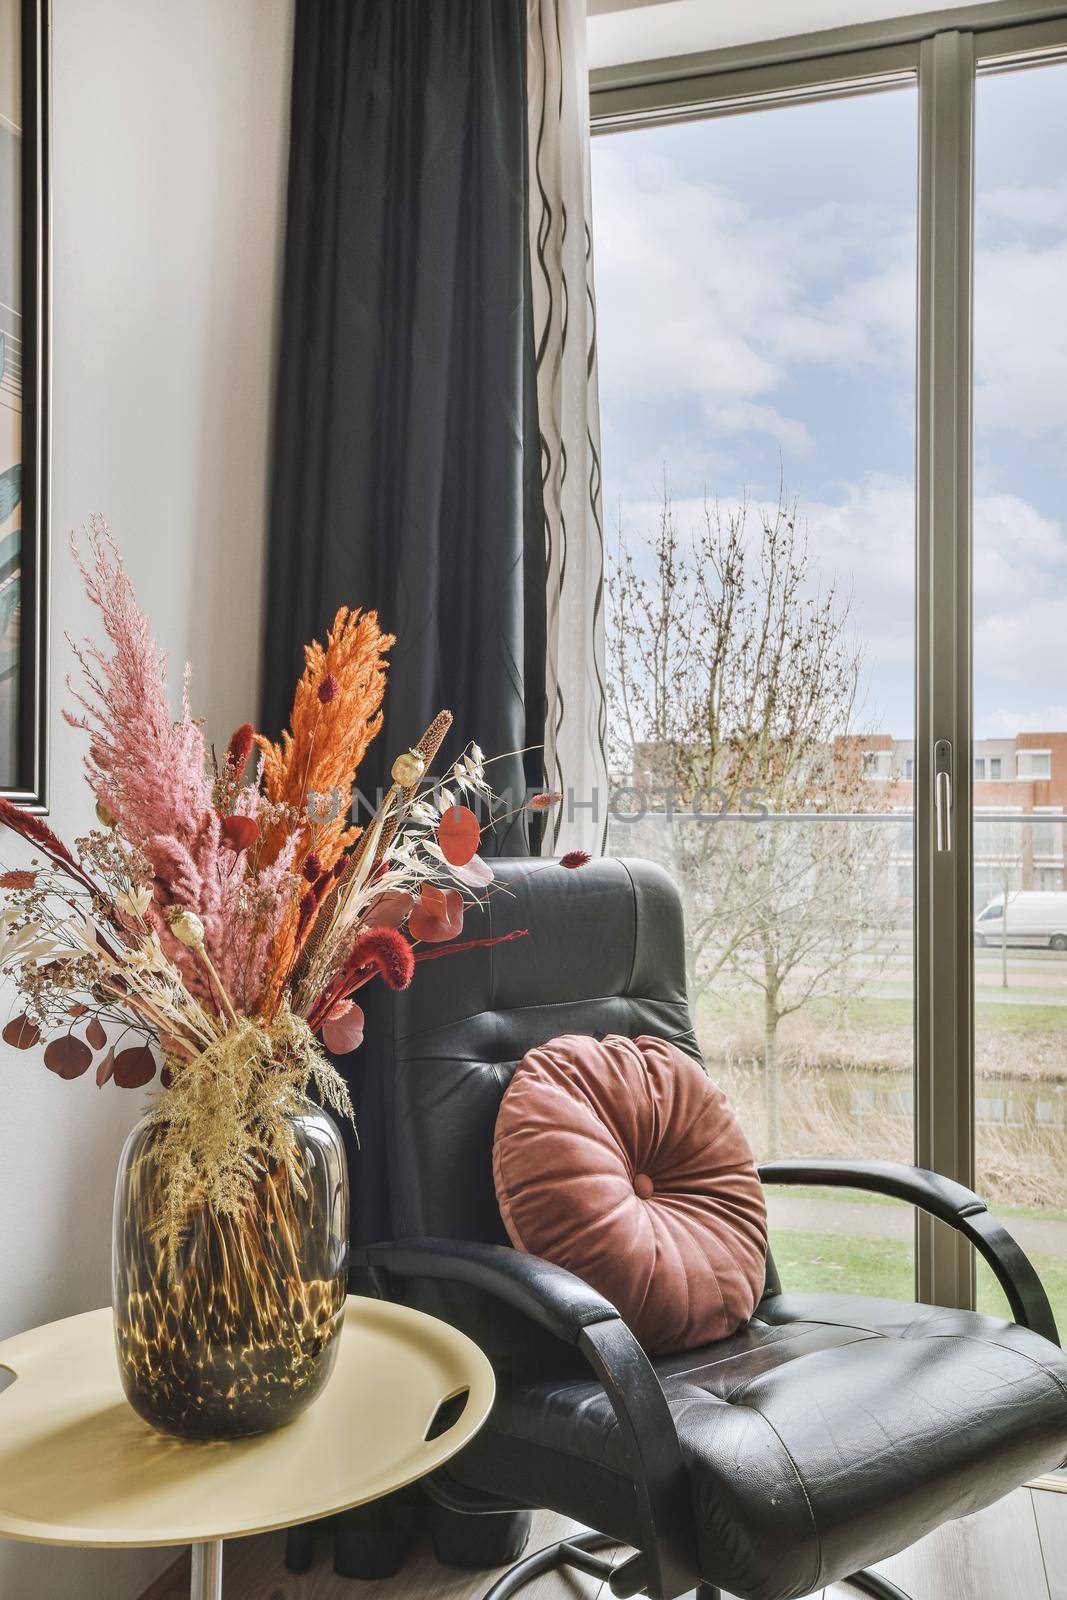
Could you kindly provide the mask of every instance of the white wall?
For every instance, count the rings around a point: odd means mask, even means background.
[[[53,825],[68,837],[90,825],[91,808],[79,765],[83,740],[58,719],[68,663],[63,634],[83,635],[94,624],[66,550],[67,531],[96,509],[106,513],[178,682],[185,659],[194,661],[194,705],[217,741],[256,711],[261,631],[267,462],[284,209],[292,0],[53,0],[54,322],[51,792]],[[54,1078],[34,1055],[0,1048],[0,1336],[107,1302],[111,1196],[117,1155],[144,1095]],[[174,1553],[80,1553],[0,1543],[1,1600],[129,1600]],[[0,851],[7,862],[17,854],[4,838]]]

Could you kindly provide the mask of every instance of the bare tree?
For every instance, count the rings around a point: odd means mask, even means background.
[[[614,772],[649,817],[631,837],[637,847],[667,857],[685,896],[690,987],[697,1000],[714,986],[755,990],[761,1002],[768,1149],[773,1155],[779,1142],[779,1030],[783,1019],[818,997],[854,995],[881,961],[874,946],[892,918],[887,831],[862,821],[774,821],[792,813],[849,814],[885,809],[888,787],[865,776],[866,746],[855,730],[863,656],[848,624],[848,604],[833,583],[820,590],[816,565],[785,495],[769,510],[746,503],[728,512],[707,504],[697,528],[683,535],[665,489],[656,530],[634,542],[621,529],[609,586],[609,680]],[[693,821],[693,811],[730,816],[747,820]]]

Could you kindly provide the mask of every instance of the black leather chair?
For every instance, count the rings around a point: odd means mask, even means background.
[[[884,1162],[778,1161],[762,1168],[764,1183],[824,1183],[878,1191],[923,1208],[968,1237],[988,1261],[1008,1296],[1015,1322],[962,1311],[844,1294],[789,1293],[769,1260],[765,1294],[752,1320],[729,1339],[701,1349],[650,1361],[605,1298],[565,1270],[509,1248],[490,1176],[494,1120],[508,1077],[527,1049],[563,1032],[661,1034],[698,1056],[686,995],[681,910],[671,880],[649,863],[602,860],[573,872],[535,862],[502,862],[489,908],[468,918],[467,937],[529,928],[525,939],[427,964],[409,993],[381,997],[362,1050],[364,1151],[375,1142],[374,1195],[388,1197],[390,1240],[354,1250],[354,1287],[416,1303],[467,1328],[490,1351],[499,1377],[499,1399],[485,1430],[429,1489],[447,1507],[482,1514],[524,1507],[549,1507],[597,1530],[523,1560],[493,1590],[497,1600],[538,1571],[564,1563],[608,1577],[612,1593],[668,1600],[698,1585],[705,1600],[723,1591],[746,1600],[791,1600],[849,1575],[865,1593],[892,1597],[901,1591],[863,1568],[909,1545],[949,1518],[978,1510],[1067,1457],[1067,1368],[1045,1294],[1026,1257],[973,1193],[935,1174]],[[636,1553],[610,1570],[597,1550],[614,1542]],[[356,1184],[355,1223],[376,1201]]]

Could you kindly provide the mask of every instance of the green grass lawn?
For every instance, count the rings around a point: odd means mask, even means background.
[[[771,1242],[775,1263],[785,1290],[799,1292],[830,1291],[840,1293],[861,1293],[887,1298],[910,1300],[914,1298],[914,1276],[913,1251],[904,1241],[855,1238],[835,1233],[802,1232],[790,1230],[772,1230]]]
[[[836,1195],[842,1195],[851,1203],[899,1207],[904,1203],[892,1197],[865,1190],[847,1188],[843,1189],[802,1185],[774,1185],[768,1187],[768,1194],[814,1199],[832,1198]],[[1000,1217],[1022,1216],[1051,1221],[1067,1221],[1067,1211],[1054,1209],[1015,1206],[999,1203],[989,1203],[988,1210]]]
[[[775,1256],[785,1288],[863,1293],[905,1300],[914,1299],[914,1261],[911,1241],[781,1229],[773,1234]],[[831,1093],[836,1064],[821,1072],[818,1047],[825,1034],[827,1055],[835,1064],[841,1055],[841,1041],[864,1044],[864,1034],[887,1036],[886,1054],[891,1063],[903,1051],[895,1070],[902,1074],[913,1023],[911,999],[879,995],[875,989],[843,1003],[815,999],[804,1007],[803,1017],[812,1034],[800,1037],[801,1060],[812,1054],[810,1094]],[[988,1041],[988,1080],[1012,1078],[1010,1063],[1019,1062],[1019,1079],[1025,1078],[1024,1062],[1058,1077],[1060,1062],[1067,1058],[1067,1009],[1061,1006],[983,1001],[980,990],[977,1006],[979,1041]],[[1054,1140],[1057,1171],[1062,1169],[1063,1129],[1027,1126],[1018,1139],[1035,1139],[1031,1161],[1028,1145],[1011,1146],[1006,1153],[991,1143],[991,1171],[998,1172],[997,1193],[1014,1196],[1021,1188],[1012,1182],[1009,1157],[1020,1159],[1040,1175]],[[746,1012],[741,991],[706,994],[700,1001],[698,1029],[712,1054],[717,1041]],[[1058,1324],[1067,1340],[1067,1255],[1034,1255],[1032,1259],[1045,1287]],[[978,1261],[978,1308],[995,1315],[1008,1316],[1007,1303],[988,1267]],[[1067,1209],[1006,1204],[991,1197],[990,1210],[1010,1224],[1015,1216],[1066,1222]],[[1023,1198],[1063,1200],[1063,1191],[1044,1182],[1022,1185]],[[832,1191],[820,1187],[775,1188],[776,1195],[825,1200]],[[886,1197],[848,1190],[847,1200],[873,1206],[900,1205]],[[795,1101],[804,1087],[806,1066],[790,1080]],[[783,1154],[789,1154],[789,1131],[783,1130]],[[759,1028],[753,1034],[752,1051],[759,1048]],[[822,1213],[804,1219],[823,1225]],[[1039,1239],[1046,1247],[1052,1242],[1046,1235]],[[890,1124],[883,1116],[882,1135]]]
[[[842,1027],[901,1033],[902,1038],[909,1036],[913,1027],[913,1004],[910,998],[880,996],[874,988],[865,993],[845,1001],[811,1000],[803,1008],[804,1018],[831,1028]],[[1017,1036],[1030,1041],[1038,1037],[1062,1038],[1067,1028],[1067,1007],[1053,1005],[984,1001],[980,988],[976,998],[976,1024],[981,1033]],[[737,1020],[750,1006],[750,992],[739,989],[734,992],[711,993],[700,998],[697,1025],[722,1024]]]
[[[914,1257],[911,1245],[903,1241],[848,1237],[841,1234],[775,1230],[771,1241],[776,1264],[785,1290],[816,1292],[859,1293],[901,1300],[914,1300]],[[1043,1282],[1061,1333],[1067,1336],[1067,1260],[1035,1254],[1031,1259]],[[986,1263],[978,1262],[978,1309],[999,1316],[1010,1316],[1006,1301]]]
[[[814,1000],[805,1007],[805,1016],[829,1022],[840,1017],[855,1025],[911,1031],[914,1005],[910,999],[882,997],[873,991],[839,1004]],[[1016,1034],[1051,1034],[1062,1036],[1067,1028],[1067,1013],[1063,1006],[1000,1002],[983,1002],[980,989],[976,1001],[978,1024],[981,1029]]]

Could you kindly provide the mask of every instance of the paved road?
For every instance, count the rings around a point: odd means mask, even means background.
[[[1007,989],[978,986],[976,992],[977,1004],[1000,1004],[1016,1006],[1036,1006],[1057,1008],[1067,1006],[1067,989],[1039,989],[1012,987]],[[895,999],[912,1000],[913,988],[910,983],[898,984],[872,983],[863,991],[864,997],[871,999]]]
[[[787,1194],[770,1186],[767,1191],[770,1228],[823,1233],[846,1233],[851,1236],[909,1241],[914,1237],[913,1209],[905,1204],[886,1206],[842,1199],[801,1197]],[[1023,1249],[1029,1253],[1067,1257],[1067,1222],[1011,1215],[1003,1220]]]
[[[975,977],[978,1003],[982,1004],[1031,1005],[1057,1008],[1067,1006],[1067,953],[1041,949],[1012,949],[1009,953],[1009,988],[1001,985],[1001,959],[999,950],[989,947],[975,951]],[[856,956],[852,970],[856,977],[866,977],[865,996],[871,999],[911,1000],[913,996],[912,956],[908,942],[892,940],[880,948],[889,958],[885,967],[862,956]],[[723,991],[748,992],[743,984],[733,983],[725,974],[718,985]],[[798,967],[793,976],[799,981],[805,974],[806,968]]]

